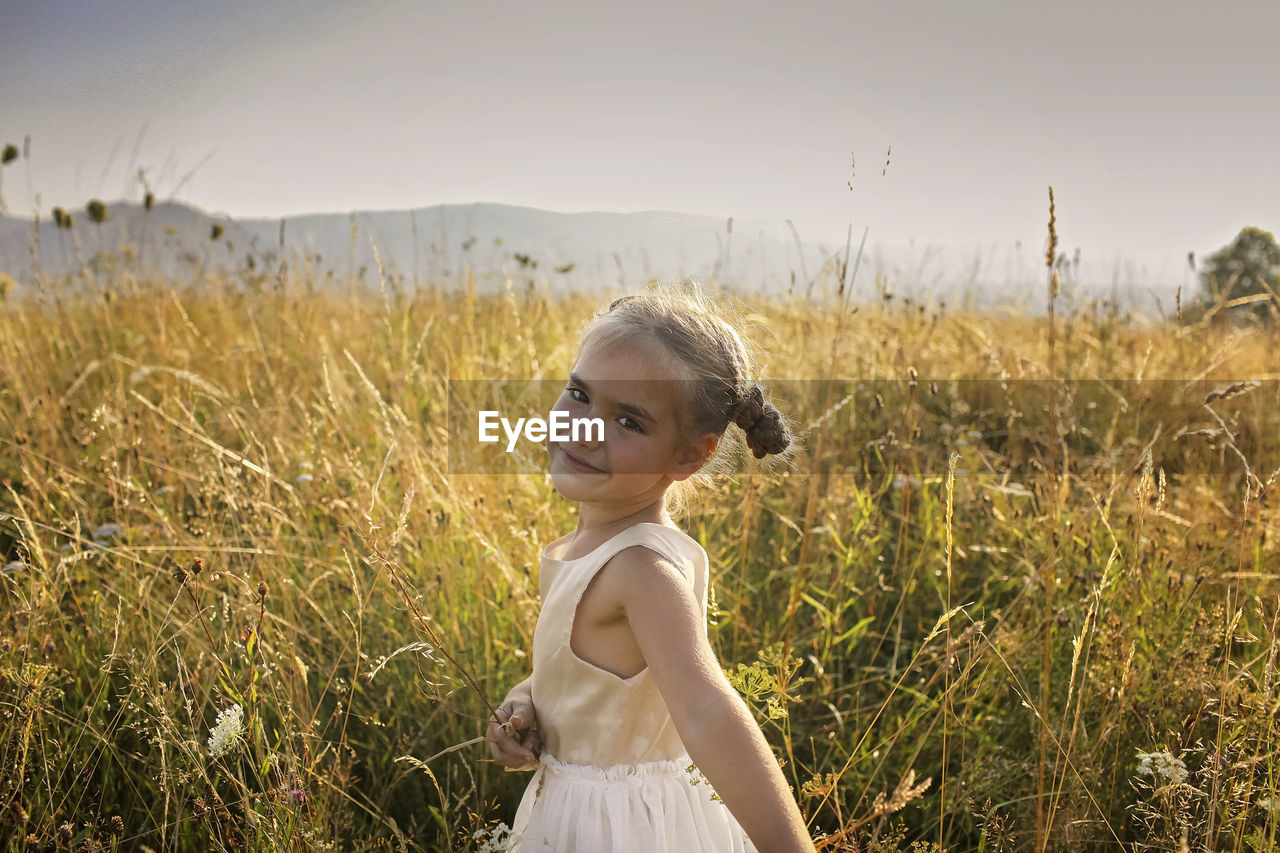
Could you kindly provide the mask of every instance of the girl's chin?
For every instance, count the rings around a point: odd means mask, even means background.
[[[589,488],[599,484],[601,475],[584,474],[570,470],[562,470],[558,466],[550,471],[553,486],[567,497],[571,493],[576,494],[582,492],[583,488]]]
[[[563,479],[558,475],[552,475],[552,484],[553,488],[560,498],[572,502],[578,503],[589,497],[589,493],[581,488],[580,484]]]

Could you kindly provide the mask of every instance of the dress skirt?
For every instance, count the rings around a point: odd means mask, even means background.
[[[579,764],[567,764],[544,752],[539,767],[522,798],[513,826],[521,840],[511,849],[520,853],[752,853],[755,849],[707,782],[688,759],[617,765],[605,768]]]

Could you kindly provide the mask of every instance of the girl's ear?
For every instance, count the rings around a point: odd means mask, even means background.
[[[707,433],[687,446],[684,452],[677,461],[676,467],[672,475],[672,480],[677,482],[686,479],[698,471],[706,462],[714,452],[718,445],[719,437],[714,433]]]

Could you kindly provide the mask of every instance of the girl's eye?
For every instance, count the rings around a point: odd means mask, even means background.
[[[640,424],[632,418],[628,416],[625,416],[619,419],[619,423],[627,430],[643,433],[644,431]]]
[[[587,403],[589,402],[586,395],[582,390],[572,386],[567,386],[566,391],[576,402]]]

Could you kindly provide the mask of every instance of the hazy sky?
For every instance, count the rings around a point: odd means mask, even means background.
[[[6,166],[2,190],[11,212],[29,214],[35,205],[79,207],[90,197],[142,196],[132,177],[142,166],[156,192],[220,214],[273,217],[307,212],[413,208],[444,202],[496,201],[564,211],[657,209],[795,222],[803,235],[828,238],[870,226],[873,241],[978,245],[1044,244],[1048,185],[1054,185],[1062,248],[1086,254],[1184,258],[1189,249],[1201,255],[1227,242],[1246,223],[1280,231],[1280,101],[1280,2],[1223,2],[916,2],[599,2],[248,0],[0,0],[0,142],[30,140],[31,161]]]

